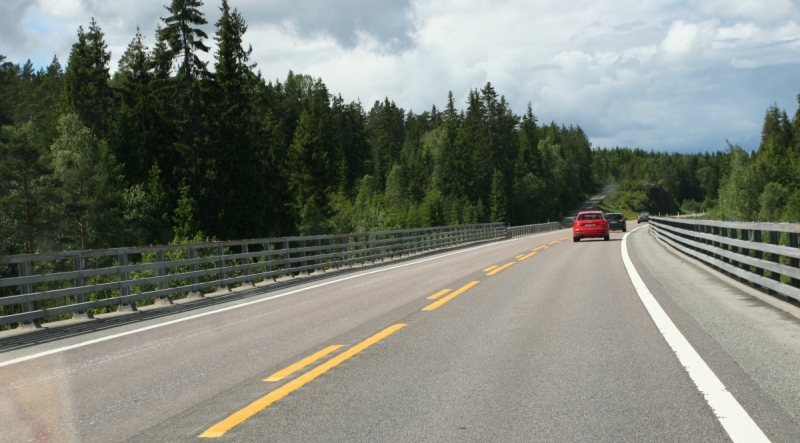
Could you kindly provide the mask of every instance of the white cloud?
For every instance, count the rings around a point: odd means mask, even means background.
[[[360,100],[368,107],[387,96],[403,107],[420,112],[435,104],[441,108],[450,89],[463,108],[468,91],[491,81],[520,114],[529,100],[541,121],[582,125],[597,146],[624,145],[666,150],[721,149],[725,139],[743,143],[750,149],[757,147],[759,123],[767,106],[774,102],[794,112],[794,98],[800,86],[796,76],[800,56],[800,11],[790,0],[698,1],[661,0],[645,2],[630,0],[537,1],[507,0],[497,2],[478,0],[389,1],[348,0],[334,4],[320,0],[232,1],[250,25],[245,41],[254,47],[253,57],[267,79],[284,78],[289,69],[322,78],[333,93],[341,93],[346,100]],[[47,63],[54,52],[65,62],[77,28],[96,16],[116,60],[122,53],[139,24],[149,45],[159,16],[165,16],[164,0],[39,0],[34,4],[12,0],[0,5],[0,13],[17,31],[1,33],[0,52],[19,62],[31,56],[37,64]],[[202,7],[210,24],[204,29],[211,34],[219,13],[216,1]]]

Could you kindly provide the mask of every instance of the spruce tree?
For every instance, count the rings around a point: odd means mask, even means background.
[[[93,17],[87,33],[80,26],[78,32],[78,42],[73,45],[64,78],[63,106],[65,112],[75,112],[84,123],[100,138],[106,138],[108,134],[110,95],[109,84],[109,63],[111,56],[104,41],[104,35]]]
[[[496,168],[492,176],[491,189],[489,196],[490,208],[490,214],[491,222],[500,222],[504,223],[508,222],[508,217],[507,208],[508,204],[505,186],[505,180],[503,174],[498,170]]]
[[[30,122],[20,127],[5,126],[0,129],[0,208],[0,246],[5,245],[9,250],[3,253],[25,253],[30,254],[41,252],[38,246],[54,237],[57,214],[55,210],[55,187],[50,175],[52,171],[49,164],[47,152],[42,146],[34,124]]]
[[[210,48],[202,41],[209,37],[199,26],[207,24],[205,17],[198,9],[204,4],[199,0],[173,0],[170,6],[165,6],[170,15],[162,19],[166,26],[161,31],[164,40],[168,42],[173,56],[181,58],[178,70],[180,76],[191,78],[198,78],[206,75],[206,63],[200,60],[196,53],[201,52],[208,52]]]

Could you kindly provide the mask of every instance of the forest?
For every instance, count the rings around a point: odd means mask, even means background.
[[[727,149],[713,153],[692,154],[647,152],[639,149],[593,150],[594,172],[598,181],[620,183],[610,198],[619,208],[634,211],[668,212],[705,213],[708,218],[739,221],[800,222],[800,108],[790,120],[785,111],[773,105],[766,109],[759,148],[749,153],[739,146],[728,143]],[[669,195],[657,204],[653,200],[653,191],[662,189]]]
[[[620,183],[610,201],[632,211],[664,206],[735,220],[798,221],[800,215],[800,120],[773,106],[767,110],[759,151],[749,153],[735,145],[714,153],[693,154],[663,153],[628,148],[594,149],[580,125],[540,124],[529,103],[523,115],[513,113],[511,103],[490,84],[470,91],[464,103],[457,103],[452,93],[440,98],[444,104],[419,112],[404,109],[388,98],[368,106],[346,100],[329,90],[321,79],[289,72],[284,80],[267,80],[250,59],[252,48],[243,44],[248,25],[239,11],[222,0],[212,37],[201,29],[208,24],[199,0],[175,0],[167,7],[151,41],[136,32],[114,70],[101,26],[93,18],[86,28],[80,27],[65,66],[55,57],[46,67],[0,59],[0,255],[183,242],[354,232],[486,222],[520,225],[560,219],[603,184]],[[213,39],[215,48],[210,63],[201,59]],[[648,192],[655,185],[660,193],[658,206]]]
[[[242,15],[223,0],[211,38],[200,28],[207,23],[198,0],[174,1],[167,7],[150,48],[137,31],[112,73],[103,31],[95,20],[79,29],[65,68],[57,58],[37,71],[30,62],[16,63],[0,58],[0,253],[9,254],[169,243],[206,239],[233,239],[366,231],[493,221],[517,225],[559,219],[596,188],[592,172],[592,149],[586,133],[578,126],[540,125],[529,107],[524,115],[515,115],[508,101],[489,84],[471,91],[462,107],[449,93],[442,106],[419,112],[400,108],[388,98],[367,107],[330,92],[322,80],[290,72],[284,81],[265,79],[250,60],[251,49],[242,43],[248,27]],[[214,39],[213,63],[203,62],[199,54],[210,51],[209,40]]]

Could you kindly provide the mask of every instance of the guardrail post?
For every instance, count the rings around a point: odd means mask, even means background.
[[[789,246],[797,249],[800,245],[798,243],[798,233],[789,233]],[[795,268],[800,268],[800,259],[796,258],[790,258],[790,265]],[[791,285],[797,288],[800,288],[800,280],[795,278],[791,278]]]
[[[775,231],[769,231],[769,243],[775,245],[779,245],[779,232]],[[770,253],[770,261],[776,263],[780,263],[780,256],[774,253]],[[771,278],[776,281],[780,282],[780,274],[776,272],[772,271],[771,274]]]
[[[119,274],[119,282],[122,284],[128,280],[128,272],[122,268],[129,266],[128,265],[128,257],[127,252],[122,252],[118,253],[118,266],[120,267]],[[122,301],[115,312],[132,312],[137,311],[135,304]],[[120,285],[120,298],[130,294],[130,287]]]
[[[758,230],[753,230],[753,241],[759,243],[763,243],[762,238],[762,231]],[[763,251],[756,249],[755,254],[756,258],[763,259]],[[764,269],[756,267],[756,274],[764,276]]]
[[[219,277],[219,285],[214,293],[214,295],[226,294],[231,292],[230,288],[229,288],[225,282],[226,277],[226,273],[224,270],[225,266],[224,247],[223,245],[218,245],[217,248],[218,261]]]
[[[271,262],[272,260],[270,245],[269,243],[264,243],[263,245],[263,249],[265,253],[264,258],[266,262]],[[267,272],[272,272],[273,269],[271,264],[267,264],[265,268]],[[277,280],[276,276],[274,275],[270,278],[272,278],[273,282]],[[265,277],[265,281],[266,283],[266,279]]]
[[[250,261],[249,257],[243,257],[242,260],[243,268],[243,273],[246,277],[250,275],[250,271],[249,267]],[[248,244],[241,244],[241,254],[249,254],[249,248]],[[247,280],[242,283],[242,287],[247,286],[256,286],[252,280]]]
[[[165,255],[163,250],[157,250],[156,253],[156,262],[161,264],[157,269],[157,274],[160,278],[166,275],[165,260]],[[161,295],[158,299],[155,300],[154,305],[169,305],[173,304],[171,298],[165,295]],[[167,289],[167,281],[159,281],[158,286],[159,290]]]
[[[291,270],[291,256],[290,245],[288,240],[287,240],[283,242],[283,247],[285,251],[284,256],[286,263],[283,268],[288,271],[288,275],[293,278],[294,274]]]
[[[93,318],[93,316],[85,310],[78,310],[73,314],[72,318],[73,320]],[[84,270],[84,263],[83,258],[73,258],[73,270],[77,272]],[[85,282],[84,278],[79,274],[74,280],[74,285],[76,288],[85,286]],[[85,303],[85,293],[81,293],[76,296],[76,303]]]
[[[198,279],[195,275],[189,278],[191,283],[190,287],[190,291],[187,295],[187,299],[202,298],[204,297],[204,294],[197,289]],[[190,260],[195,260],[197,257],[196,249],[192,247],[188,247],[188,255]],[[191,272],[197,271],[197,263],[191,263],[189,267]]]
[[[38,319],[28,320],[19,322],[18,327],[19,330],[36,329],[41,328]],[[23,262],[18,263],[19,277],[27,277],[31,275],[32,263]],[[20,284],[20,294],[23,295],[29,294],[32,292],[30,283]],[[22,312],[31,312],[33,309],[33,302],[29,301],[22,302]]]
[[[315,243],[318,249],[316,252],[316,255],[321,256],[322,254],[321,243],[321,239],[317,239]],[[325,269],[323,265],[323,259],[319,258],[317,258],[316,263],[319,269],[324,273]]]

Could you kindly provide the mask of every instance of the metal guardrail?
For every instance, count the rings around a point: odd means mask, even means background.
[[[562,228],[560,222],[549,222],[551,223],[536,224],[513,227],[507,227],[507,238],[511,238],[551,231]]]
[[[800,302],[800,248],[798,248],[798,235],[800,235],[800,224],[779,223],[749,223],[655,217],[651,217],[650,228],[661,239],[675,248],[739,279],[762,287]]]
[[[80,318],[90,309],[118,305],[117,311],[135,310],[130,304],[147,298],[156,304],[172,304],[170,296],[204,297],[204,292],[227,293],[232,285],[254,285],[259,281],[329,269],[415,253],[473,242],[499,239],[556,229],[558,224],[533,225],[507,229],[500,223],[492,223],[338,235],[273,238],[160,246],[121,248],[7,256],[0,256],[0,264],[17,268],[19,277],[0,279],[0,287],[11,287],[15,294],[0,298],[0,307],[10,306],[12,311],[0,316],[0,324],[26,323],[47,317],[72,313]],[[42,300],[51,300],[47,307],[35,306]]]

